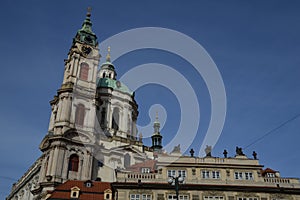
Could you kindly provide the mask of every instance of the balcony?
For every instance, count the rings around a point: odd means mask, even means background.
[[[267,183],[274,183],[283,184],[298,183],[297,179],[285,178],[266,178],[268,177],[264,178],[264,182]]]
[[[129,172],[131,173],[125,172],[118,172],[117,177],[117,181],[120,182],[137,182],[135,181],[140,180],[144,182],[160,182],[157,176],[157,174],[151,173],[137,173]]]

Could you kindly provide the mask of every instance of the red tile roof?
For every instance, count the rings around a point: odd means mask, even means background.
[[[270,168],[265,168],[267,169],[262,170],[262,176],[263,176],[268,173],[275,173],[279,171],[276,171]]]
[[[155,171],[157,161],[155,160],[146,160],[146,161],[132,165],[129,167],[127,169],[133,172],[141,172],[141,168],[150,168],[150,171],[153,172]]]
[[[111,189],[111,183],[106,182],[90,181],[93,185],[90,187],[86,187],[85,183],[88,181],[68,180],[68,181],[56,187],[54,191],[48,193],[52,195],[48,198],[49,200],[54,199],[70,199],[71,193],[71,188],[75,187],[76,186],[81,189],[80,190],[79,199],[82,200],[104,200],[104,191],[108,189],[112,190]]]

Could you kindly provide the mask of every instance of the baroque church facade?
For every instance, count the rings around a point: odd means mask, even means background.
[[[136,124],[138,116],[138,105],[134,98],[134,93],[121,82],[117,80],[116,68],[110,59],[110,48],[104,62],[100,64],[99,48],[96,34],[92,32],[91,14],[88,12],[81,29],[77,31],[67,57],[64,62],[64,75],[62,84],[51,102],[51,114],[48,132],[39,146],[42,154],[28,170],[13,186],[7,200],[60,199],[80,199],[94,192],[101,199],[110,199],[150,200],[154,199],[167,200],[179,199],[184,200],[300,200],[300,187],[299,180],[295,178],[283,178],[278,171],[268,168],[264,169],[257,159],[257,155],[253,151],[253,158],[248,158],[238,147],[234,157],[228,157],[225,149],[223,158],[211,156],[211,148],[206,148],[206,157],[195,157],[192,149],[189,156],[182,156],[179,145],[170,153],[163,152],[162,137],[160,133],[160,124],[157,118],[153,126],[152,147],[145,146],[142,141],[142,136],[138,134]],[[97,191],[102,182],[105,187],[102,191]],[[182,178],[182,185],[178,187],[178,177]],[[174,180],[177,180],[176,191],[174,191]],[[61,195],[69,198],[58,198]],[[94,186],[94,190],[90,188]]]
[[[37,199],[42,198],[46,191],[52,190],[58,185],[68,180],[99,180],[112,182],[116,180],[115,173],[115,169],[122,169],[136,163],[142,162],[146,159],[153,157],[153,147],[148,147],[143,145],[141,136],[137,135],[136,123],[138,115],[138,106],[134,98],[134,93],[127,88],[124,84],[117,80],[117,74],[115,70],[115,66],[110,62],[110,48],[108,51],[105,62],[101,64],[99,71],[98,69],[100,58],[97,36],[92,32],[92,24],[90,18],[91,14],[88,12],[81,29],[77,31],[67,57],[64,62],[64,75],[62,84],[50,104],[52,108],[48,132],[42,141],[39,148],[42,152],[41,156],[16,184],[13,185],[12,191],[8,199]],[[159,123],[155,123],[157,132],[153,138],[156,142],[155,148],[161,148],[161,137],[159,131]]]

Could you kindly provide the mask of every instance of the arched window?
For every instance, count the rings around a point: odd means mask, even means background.
[[[131,133],[131,123],[130,119],[131,121],[130,116],[128,113],[127,122],[127,129],[128,129],[127,131],[130,135]]]
[[[45,166],[45,177],[47,174],[48,167],[49,159],[49,155],[46,159]]]
[[[112,129],[119,130],[119,110],[118,108],[114,108],[112,118]]]
[[[78,104],[77,109],[76,107],[75,120],[75,124],[81,126],[85,125],[84,124],[85,110],[85,108],[83,104]]]
[[[104,79],[106,77],[106,73],[104,71],[103,76]]]
[[[88,79],[89,69],[89,65],[86,63],[81,63],[80,68],[80,73],[79,77],[82,81],[83,80],[87,81]]]
[[[74,154],[70,156],[68,170],[71,171],[78,172],[79,160],[79,159],[78,155]]]
[[[101,113],[101,117],[100,124],[101,128],[104,128],[106,125],[106,109],[107,108],[103,107]]]
[[[131,158],[129,154],[127,154],[129,153],[125,154],[124,159],[124,164],[125,168],[128,168],[131,164]]]

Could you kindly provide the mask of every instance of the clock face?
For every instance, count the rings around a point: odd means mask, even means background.
[[[92,38],[90,36],[86,36],[85,38],[84,36],[84,40],[89,43],[92,43]]]
[[[86,55],[87,55],[93,50],[91,48],[86,46],[82,46],[82,52]]]

